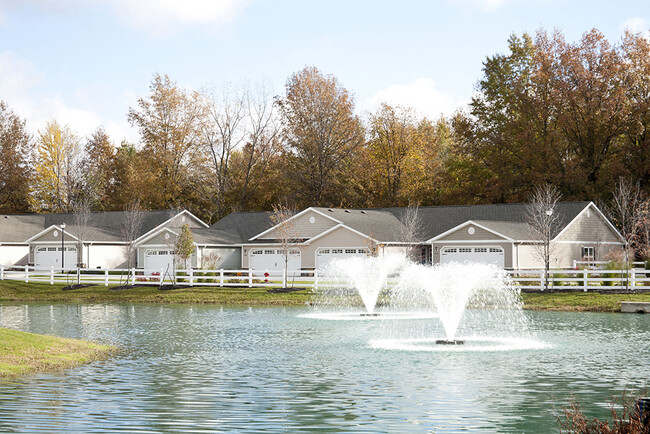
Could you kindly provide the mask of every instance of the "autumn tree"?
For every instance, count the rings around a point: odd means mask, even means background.
[[[278,100],[284,123],[284,139],[287,147],[288,175],[295,184],[295,195],[303,205],[323,205],[341,202],[343,198],[335,187],[337,177],[345,177],[345,168],[350,157],[364,141],[363,131],[359,118],[354,113],[354,98],[339,82],[334,76],[321,73],[316,67],[307,67],[289,77],[286,86],[286,95]]]
[[[108,197],[110,185],[113,180],[112,175],[111,166],[114,158],[115,148],[112,143],[108,134],[103,128],[98,128],[91,135],[86,142],[85,147],[84,158],[82,162],[83,179],[82,184],[83,206],[101,210],[105,209],[108,204]]]
[[[151,83],[149,97],[138,99],[137,108],[130,108],[128,115],[129,122],[138,128],[143,146],[142,155],[149,160],[149,170],[153,171],[158,180],[156,185],[160,192],[160,197],[153,206],[157,209],[179,204],[186,177],[187,164],[198,150],[200,131],[199,119],[201,118],[202,109],[197,92],[191,92],[182,88],[168,77],[156,74]]]
[[[38,212],[67,212],[72,210],[72,206],[78,193],[81,180],[80,162],[81,156],[80,142],[76,135],[67,127],[62,127],[55,121],[50,121],[39,134],[36,151],[34,170],[30,185],[30,201],[32,209]]]
[[[31,172],[31,159],[33,147],[31,138],[26,129],[25,122],[10,110],[4,102],[0,100],[0,213],[14,213],[27,212],[29,208],[29,180]]]
[[[188,268],[188,262],[195,249],[194,240],[191,229],[187,223],[182,225],[182,226],[174,244],[174,253],[178,258],[180,263],[180,267],[184,268]]]

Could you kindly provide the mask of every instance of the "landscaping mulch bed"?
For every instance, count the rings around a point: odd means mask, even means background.
[[[94,284],[75,284],[73,285],[69,285],[62,288],[62,290],[72,290],[90,287],[94,287],[98,285]]]
[[[297,288],[278,288],[270,289],[266,292],[271,293],[287,293],[301,291],[305,290],[307,288],[299,288],[295,287]]]
[[[123,285],[111,287],[110,286],[109,291],[117,291],[129,289],[138,288],[144,288],[152,286],[150,285],[136,284],[134,285]]]

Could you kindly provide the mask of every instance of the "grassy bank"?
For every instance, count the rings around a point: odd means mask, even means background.
[[[63,285],[53,285],[38,283],[27,283],[16,281],[0,281],[0,301],[29,301],[85,303],[200,303],[251,305],[288,306],[306,305],[311,298],[311,289],[286,293],[269,293],[267,288],[238,288],[194,287],[162,291],[155,287],[143,287],[114,291],[104,286],[97,286],[66,291],[62,290]],[[620,301],[635,301],[650,302],[650,293],[638,294],[606,294],[576,292],[572,293],[522,293],[525,309],[536,310],[614,312],[620,311]]]
[[[96,286],[71,290],[62,291],[63,285],[52,285],[40,283],[26,283],[18,281],[0,281],[0,301],[32,301],[55,302],[90,303],[188,303],[199,304],[203,303],[257,305],[276,305],[280,306],[303,305],[311,298],[311,290],[307,289],[300,291],[285,293],[269,293],[267,288],[230,288],[202,287],[182,288],[166,291],[159,290],[157,286],[134,288],[114,291],[104,286]]]
[[[10,329],[0,328],[0,379],[6,379],[28,374],[40,372],[61,370],[73,367],[106,357],[117,350],[113,347],[96,344],[86,341],[33,334]]]
[[[620,312],[620,303],[623,301],[650,302],[650,293],[634,294],[605,294],[578,292],[572,293],[525,293],[521,295],[526,309],[533,310],[570,311],[611,312]]]

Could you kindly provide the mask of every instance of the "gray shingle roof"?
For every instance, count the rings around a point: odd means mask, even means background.
[[[209,228],[196,228],[191,230],[195,243],[201,245],[228,245],[240,243],[240,236],[235,232]]]
[[[53,225],[58,226],[66,222],[66,232],[78,237],[79,229],[74,223],[75,219],[74,213],[60,213],[56,214],[0,215],[0,242],[9,243],[21,243]],[[90,221],[86,230],[87,234],[83,238],[90,241],[109,242],[122,241],[122,233],[121,228],[125,220],[127,213],[123,211],[103,212],[91,213]],[[162,211],[144,211],[142,221],[138,235],[141,236],[168,220],[172,215],[169,210]]]
[[[230,233],[235,234],[239,237],[237,242],[246,242],[251,238],[268,229],[273,226],[270,219],[272,212],[235,212],[228,215],[211,226],[210,230],[219,230]]]
[[[526,223],[526,203],[514,204],[463,205],[451,206],[419,207],[418,211],[421,227],[419,238],[426,240],[430,239],[459,225],[469,220],[494,221],[517,223]],[[559,214],[558,229],[554,236],[576,217],[591,201],[583,201],[581,202],[559,202],[555,211]],[[408,208],[385,208],[377,210],[389,212],[400,220]],[[523,238],[530,239],[530,234]]]
[[[396,242],[401,241],[400,236],[404,227],[397,217],[391,213],[381,210],[344,209],[328,208],[318,208],[314,207],[314,209],[324,214],[340,221],[346,226],[382,242]]]

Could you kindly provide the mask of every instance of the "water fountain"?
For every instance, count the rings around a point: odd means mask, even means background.
[[[398,312],[387,306],[384,302],[381,310],[377,309],[378,300],[383,290],[387,289],[391,280],[398,281],[402,271],[409,263],[404,254],[389,254],[376,257],[356,257],[333,261],[321,272],[319,282],[319,290],[312,301],[315,306],[314,312],[302,316],[313,318],[335,320],[374,319],[421,318],[430,318],[436,315],[432,312]],[[358,311],[359,300],[364,305],[364,311]],[[387,290],[386,297],[384,301],[388,300]]]
[[[523,311],[518,289],[512,285],[505,271],[493,265],[473,263],[451,263],[432,266],[412,264],[404,268],[399,283],[393,292],[393,304],[427,304],[435,307],[444,332],[444,337],[430,338],[412,338],[373,340],[372,346],[395,349],[436,351],[470,346],[469,350],[478,351],[510,349],[537,348],[544,345],[527,336],[528,320]],[[458,338],[458,332],[461,325],[466,336]]]

